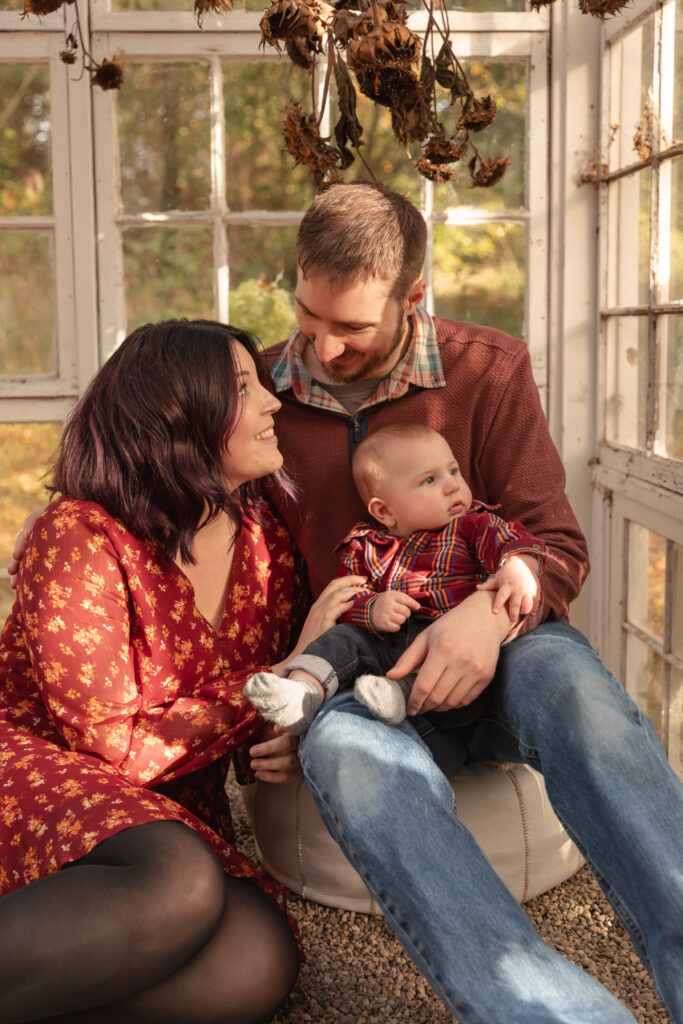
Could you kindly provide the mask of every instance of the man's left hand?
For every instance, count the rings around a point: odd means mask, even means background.
[[[489,592],[477,592],[440,617],[415,639],[387,674],[389,678],[400,678],[417,670],[417,676],[407,703],[407,714],[412,715],[432,710],[447,710],[468,705],[482,692],[492,679],[496,669],[501,644],[510,629],[510,619],[504,610],[494,616],[492,612],[493,594]]]

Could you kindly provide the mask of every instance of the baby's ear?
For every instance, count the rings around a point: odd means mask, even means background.
[[[367,507],[370,515],[386,527],[390,529],[396,525],[396,520],[385,501],[378,497],[372,497],[368,503]]]

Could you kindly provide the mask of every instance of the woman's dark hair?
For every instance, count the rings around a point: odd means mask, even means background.
[[[254,359],[260,383],[273,389],[254,337],[231,326],[205,320],[171,320],[140,327],[127,337],[95,375],[65,425],[50,484],[51,492],[97,502],[141,539],[157,541],[170,559],[179,551],[182,561],[193,562],[192,541],[198,527],[224,510],[239,528],[243,509],[256,506],[262,492],[258,482],[251,482],[231,492],[224,476],[223,459],[225,446],[241,412],[233,342],[241,344]]]

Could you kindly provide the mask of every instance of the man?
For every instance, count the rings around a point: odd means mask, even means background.
[[[364,511],[351,480],[350,459],[355,445],[370,427],[404,419],[421,420],[444,434],[474,494],[547,542],[542,605],[532,619],[517,625],[509,645],[511,622],[491,613],[492,593],[480,592],[440,617],[412,643],[391,673],[397,677],[419,669],[407,706],[412,718],[394,729],[378,722],[346,692],[325,703],[300,749],[304,774],[325,823],[365,881],[403,946],[461,1024],[633,1024],[634,1016],[601,985],[546,946],[453,812],[453,794],[447,779],[467,760],[525,761],[543,773],[554,809],[596,874],[658,986],[673,1020],[683,1024],[683,791],[652,728],[566,617],[589,569],[585,542],[564,493],[564,471],[545,424],[525,345],[495,330],[431,318],[420,306],[426,283],[419,277],[427,242],[424,221],[409,201],[378,185],[339,183],[320,195],[304,217],[297,242],[298,278],[295,300],[299,331],[272,352],[272,377],[283,407],[276,424],[285,463],[300,485],[300,501],[280,506],[308,565],[313,592],[317,594],[335,571],[334,546]]]

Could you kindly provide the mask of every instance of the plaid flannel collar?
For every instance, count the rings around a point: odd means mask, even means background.
[[[403,356],[388,376],[379,381],[377,389],[360,407],[359,412],[374,405],[398,398],[405,394],[411,385],[426,388],[445,387],[445,381],[433,317],[423,308],[419,306],[411,317],[412,334],[411,342]],[[298,327],[290,337],[280,357],[271,370],[271,375],[276,392],[281,392],[291,388],[298,402],[325,410],[349,415],[339,402],[322,386],[312,378],[304,366],[303,353],[307,341]]]

